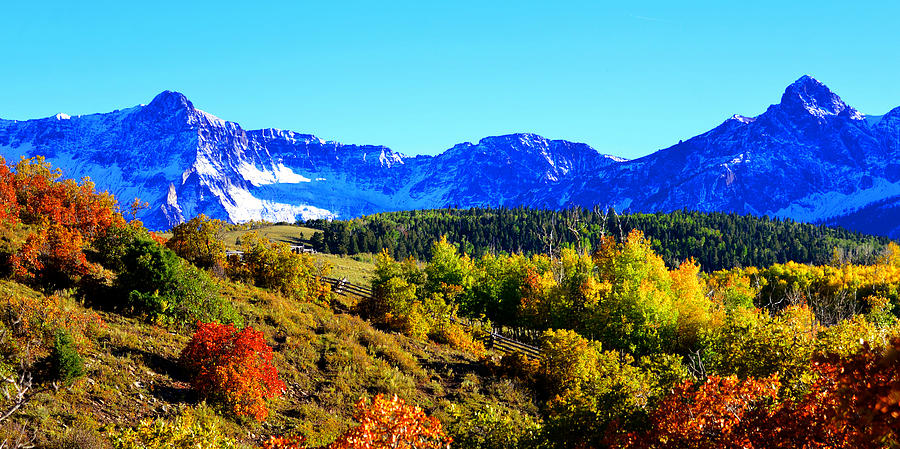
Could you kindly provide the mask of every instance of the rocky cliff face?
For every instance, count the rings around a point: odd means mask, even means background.
[[[350,145],[324,141],[311,135],[273,129],[249,130],[199,110],[180,93],[165,91],[145,105],[109,113],[72,117],[64,115],[29,121],[0,120],[0,153],[8,160],[41,154],[71,177],[90,176],[100,188],[108,189],[124,203],[138,196],[152,205],[142,218],[151,228],[165,228],[200,213],[237,222],[255,219],[282,221],[318,217],[350,217],[380,211],[448,206],[515,205],[556,208],[572,205],[614,207],[618,210],[647,211],[686,209],[775,215],[805,221],[839,220],[843,217],[865,217],[867,210],[891,208],[900,194],[900,107],[882,116],[866,116],[846,104],[819,81],[805,75],[787,88],[779,102],[757,117],[734,116],[710,131],[666,149],[632,161],[601,154],[587,145],[526,134],[489,137],[476,143],[462,143],[436,156],[405,156],[382,146]],[[900,223],[885,220],[869,232],[895,234]],[[866,220],[847,218],[840,223],[860,229]]]

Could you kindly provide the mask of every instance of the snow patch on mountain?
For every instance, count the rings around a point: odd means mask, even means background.
[[[296,173],[282,163],[279,163],[269,170],[262,170],[247,161],[243,161],[237,168],[238,173],[240,173],[244,180],[248,181],[254,186],[259,186],[278,183],[287,184],[295,184],[303,182],[311,182],[311,179]]]
[[[873,187],[857,190],[851,193],[843,193],[834,191],[814,193],[793,203],[788,206],[775,211],[768,211],[772,215],[784,218],[789,218],[800,221],[815,222],[828,218],[842,216],[882,199],[900,195],[900,182],[891,182],[882,178],[873,179]]]
[[[226,195],[220,196],[223,205],[232,221],[239,223],[263,218],[269,221],[280,222],[292,222],[297,219],[335,218],[335,214],[327,210],[304,204],[290,204],[258,199],[248,191],[231,185]]]

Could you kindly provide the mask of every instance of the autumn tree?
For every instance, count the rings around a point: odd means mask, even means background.
[[[727,315],[723,325],[705,332],[701,338],[703,362],[707,372],[725,376],[734,375],[740,378],[763,378],[778,373],[783,384],[791,393],[799,393],[805,388],[804,377],[808,371],[813,353],[819,324],[807,306],[790,306],[776,314],[770,314],[764,310],[738,309]]]
[[[819,377],[806,401],[799,409],[818,407],[823,415],[832,419],[823,423],[827,428],[841,430],[847,434],[844,440],[849,440],[854,447],[900,447],[900,338],[894,338],[886,347],[875,347],[867,345],[859,352],[846,358],[830,355],[817,358],[813,370]],[[791,422],[801,422],[794,416]]]
[[[183,258],[202,268],[208,269],[223,265],[225,258],[225,246],[222,238],[226,223],[221,220],[213,219],[201,214],[186,222],[173,227],[171,231],[172,237],[166,242],[166,246]]]
[[[56,223],[77,230],[86,240],[90,241],[103,234],[111,225],[125,223],[119,211],[114,197],[106,192],[97,193],[94,184],[86,177],[81,183],[70,180],[61,180],[62,172],[58,169],[53,169],[49,163],[45,162],[43,157],[23,159],[16,164],[13,179],[17,201],[20,207],[19,218],[26,224]]]
[[[4,158],[0,155],[0,226],[6,227],[18,221],[19,204],[17,199],[14,181],[14,176]]]
[[[85,243],[81,233],[74,229],[68,228],[58,223],[53,223],[28,235],[25,242],[17,253],[12,256],[11,260],[14,273],[21,281],[36,281],[50,289],[66,288],[82,276],[100,267],[88,262],[83,251]]]
[[[15,174],[4,163],[0,171],[0,222],[8,224],[20,221],[28,232],[21,244],[13,243],[9,249],[12,268],[18,278],[48,289],[66,288],[76,283],[86,274],[99,272],[100,267],[88,261],[84,251],[112,227],[124,225],[124,220],[118,212],[115,199],[107,193],[98,193],[90,180],[86,178],[79,183],[72,180],[61,180],[61,171],[52,168],[42,157],[23,159],[15,165]]]
[[[613,424],[629,426],[631,420],[640,415],[649,403],[653,382],[647,375],[636,367],[631,357],[616,351],[602,351],[600,343],[587,340],[571,330],[545,331],[541,347],[542,357],[539,371],[550,395],[546,408],[547,417],[544,428],[545,436],[559,447],[595,447],[603,441]],[[571,429],[581,429],[577,433]]]
[[[530,265],[528,258],[520,254],[504,255],[485,254],[482,258],[478,259],[472,271],[473,282],[471,288],[458,297],[459,310],[461,314],[474,317],[485,315],[499,325],[522,326],[517,312],[520,304],[525,277],[525,271]]]
[[[447,241],[446,237],[441,237],[441,239],[434,242],[432,246],[432,258],[425,267],[426,281],[424,287],[427,292],[445,295],[446,300],[453,301],[457,293],[470,287],[472,283],[472,275],[473,263],[467,255],[460,254],[455,246]]]
[[[441,294],[427,291],[424,286],[426,277],[424,272],[414,259],[409,258],[401,262],[395,260],[384,250],[377,258],[372,282],[373,296],[360,301],[357,308],[361,313],[376,323],[418,338],[426,336],[435,324],[447,318],[452,311],[448,303]],[[450,285],[444,283],[442,288],[453,291]]]
[[[605,239],[593,258],[597,267],[599,280],[608,284],[612,287],[597,304],[590,319],[591,324],[587,331],[597,336],[613,348],[640,354],[659,352],[669,348],[676,339],[676,332],[678,325],[678,310],[675,298],[671,293],[672,281],[663,260],[655,254],[641,232],[632,230],[625,241],[617,243],[610,238]]]

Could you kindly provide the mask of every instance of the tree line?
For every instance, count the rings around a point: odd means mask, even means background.
[[[431,258],[432,243],[444,235],[465,253],[477,258],[489,253],[551,254],[566,246],[590,252],[597,250],[603,238],[609,236],[622,240],[633,230],[640,230],[649,240],[652,248],[671,268],[692,257],[707,271],[743,266],[764,266],[791,261],[802,263],[824,264],[836,260],[840,262],[873,263],[890,238],[866,235],[840,228],[796,222],[792,220],[730,213],[680,211],[649,214],[619,214],[612,210],[574,208],[558,211],[518,207],[420,210],[380,213],[349,220],[309,220],[298,224],[320,230],[309,241],[318,251],[336,254],[378,253],[385,249],[398,261],[410,256],[424,261]]]

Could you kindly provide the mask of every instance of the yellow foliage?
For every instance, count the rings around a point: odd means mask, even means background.
[[[317,263],[316,259],[309,254],[292,252],[290,246],[284,243],[270,241],[261,237],[255,232],[248,232],[241,237],[242,243],[243,257],[233,256],[227,261],[226,272],[231,279],[252,283],[259,287],[272,289],[292,298],[309,301],[324,301],[330,293],[330,286],[321,280],[330,273],[331,267],[326,263]]]
[[[78,346],[83,347],[88,344],[90,337],[105,324],[99,315],[80,306],[69,298],[55,295],[45,296],[20,287],[22,291],[0,291],[0,315],[4,324],[12,331],[12,336],[22,342],[36,340],[49,346],[57,329],[64,329],[71,335]]]
[[[486,350],[483,344],[473,338],[472,334],[465,330],[461,325],[454,323],[444,323],[440,328],[432,332],[432,339],[440,343],[445,343],[456,349],[470,353],[480,357],[485,355]]]
[[[225,449],[237,447],[236,441],[224,435],[219,419],[210,412],[202,413],[194,409],[188,408],[171,420],[160,418],[153,420],[142,420],[137,426],[130,428],[116,429],[109,433],[114,449]]]

